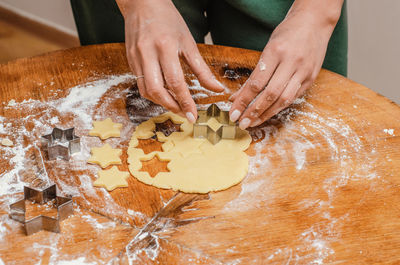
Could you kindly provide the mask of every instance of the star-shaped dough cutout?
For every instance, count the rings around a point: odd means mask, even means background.
[[[110,119],[112,118],[108,118],[102,121],[94,121],[92,130],[89,133],[90,136],[97,136],[103,140],[112,137],[120,137],[120,131],[122,127],[122,123],[115,123]]]
[[[97,187],[103,187],[110,191],[120,187],[128,187],[128,184],[126,180],[129,176],[130,174],[129,172],[121,171],[115,166],[108,170],[99,170],[98,173],[98,179],[92,184]]]
[[[108,167],[109,165],[116,164],[122,164],[120,157],[122,154],[122,149],[114,149],[108,144],[106,144],[101,147],[93,147],[91,150],[91,154],[92,154],[88,161],[88,163],[97,164],[104,168]]]

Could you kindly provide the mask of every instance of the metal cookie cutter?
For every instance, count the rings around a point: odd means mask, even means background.
[[[205,138],[209,140],[212,144],[216,144],[222,139],[235,139],[237,127],[236,123],[230,121],[229,116],[229,112],[221,110],[216,104],[211,104],[207,110],[198,110],[198,118],[196,122],[193,126],[193,137],[198,138]],[[221,125],[217,130],[213,129],[208,123],[211,118],[215,118]]]
[[[61,158],[68,161],[72,153],[80,152],[80,138],[74,134],[74,128],[63,130],[58,128],[54,128],[51,134],[46,135],[42,136],[42,145],[47,152],[49,160],[54,160],[58,158]]]
[[[10,218],[24,224],[26,233],[28,236],[39,231],[42,230],[59,233],[60,231],[60,222],[68,217],[73,214],[73,206],[71,198],[56,196],[56,185],[54,184],[43,190],[38,190],[28,187],[24,186],[24,199],[18,201],[10,205]],[[57,218],[40,215],[28,220],[25,219],[25,211],[26,213],[25,201],[28,200],[41,204],[46,203],[54,199],[56,200],[55,204],[57,209]]]

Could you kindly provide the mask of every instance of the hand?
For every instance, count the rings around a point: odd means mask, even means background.
[[[125,19],[125,27],[127,56],[130,67],[136,76],[145,76],[137,80],[140,94],[144,97],[174,112],[186,117],[190,122],[194,123],[197,116],[197,109],[186,84],[180,62],[178,57],[182,55],[199,80],[202,86],[216,92],[221,92],[225,89],[215,78],[201,56],[194,40],[188,28],[180,14],[170,0],[131,0],[127,1],[117,0]]]
[[[233,102],[230,112],[230,117],[233,122],[239,119],[239,127],[242,129],[259,125],[290,105],[297,97],[301,96],[317,77],[323,63],[328,43],[339,16],[336,14],[337,19],[332,19],[326,22],[326,17],[319,19],[321,11],[315,13],[303,8],[298,11],[292,7],[284,21],[274,30],[269,41],[261,55],[259,62],[249,78],[240,90],[234,94],[231,98]]]

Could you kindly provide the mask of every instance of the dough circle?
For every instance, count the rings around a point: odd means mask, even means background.
[[[189,193],[207,193],[211,191],[217,191],[226,189],[240,182],[246,176],[248,169],[248,156],[244,151],[248,148],[251,142],[251,138],[248,132],[238,129],[237,138],[236,140],[223,139],[215,145],[211,144],[207,139],[192,138],[193,126],[186,119],[170,112],[167,112],[142,123],[138,126],[132,136],[128,150],[128,159],[129,169],[132,175],[140,181],[160,188],[177,190]],[[170,172],[160,172],[153,178],[147,172],[139,171],[142,167],[141,161],[146,161],[152,159],[156,154],[160,160],[169,161],[167,167]],[[147,139],[153,136],[156,134],[159,141],[164,143],[162,146],[163,152],[156,151],[144,155],[143,149],[137,148],[139,139]],[[162,133],[158,132],[154,133],[155,127],[155,123],[160,123],[164,122],[170,118],[175,124],[181,124],[181,131],[173,133],[167,137]]]

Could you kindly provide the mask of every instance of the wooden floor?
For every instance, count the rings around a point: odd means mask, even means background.
[[[4,63],[13,60],[24,57],[29,57],[60,49],[70,48],[72,45],[62,45],[56,42],[54,42],[37,34],[36,34],[10,22],[0,17],[0,63]],[[73,46],[79,46],[78,42]]]

